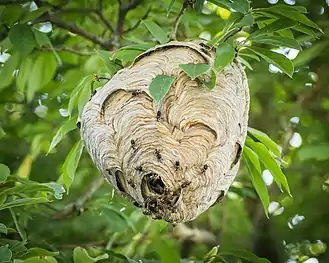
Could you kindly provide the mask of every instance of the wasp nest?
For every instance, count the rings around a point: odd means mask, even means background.
[[[247,80],[244,70],[238,62],[234,61],[217,75],[216,87],[211,91],[202,87],[199,80],[192,80],[180,69],[179,64],[196,63],[214,64],[215,51],[199,42],[171,42],[164,45],[160,45],[141,54],[130,67],[119,71],[105,86],[98,91],[86,105],[81,116],[81,133],[88,151],[97,167],[109,182],[128,197],[135,205],[143,208],[144,212],[156,219],[163,219],[170,222],[183,222],[193,220],[226,194],[237,173],[243,145],[246,137],[249,105],[249,94]],[[176,78],[169,91],[159,105],[155,103],[149,93],[149,87],[152,81],[158,75],[176,76]]]

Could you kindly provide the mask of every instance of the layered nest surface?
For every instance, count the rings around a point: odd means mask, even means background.
[[[236,60],[217,74],[216,87],[211,91],[203,87],[200,79],[192,80],[179,66],[180,64],[195,63],[206,63],[213,65],[216,50],[211,49],[201,42],[171,42],[151,49],[138,56],[130,67],[121,70],[103,87],[98,91],[85,106],[81,118],[81,131],[84,142],[91,157],[97,167],[107,180],[137,206],[142,207],[145,213],[155,218],[177,223],[193,220],[217,201],[222,199],[236,176],[247,131],[249,104],[249,93],[246,75],[241,65]],[[149,88],[152,81],[158,75],[176,76],[176,78],[169,91],[161,102],[156,104],[150,95]]]

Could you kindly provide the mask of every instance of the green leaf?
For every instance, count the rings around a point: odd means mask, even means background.
[[[50,6],[42,6],[35,10],[28,12],[26,12],[26,14],[24,18],[24,19],[21,20],[21,23],[25,23],[29,21],[37,18],[40,17],[40,16],[51,8]]]
[[[100,208],[102,214],[108,218],[112,223],[110,227],[109,225],[109,230],[114,233],[115,232],[125,231],[128,225],[135,233],[136,230],[130,219],[122,212],[117,209],[111,205],[106,204],[102,204]]]
[[[294,66],[290,60],[283,55],[274,52],[263,48],[253,47],[251,48],[247,48],[250,50],[261,57],[267,62],[274,65],[280,69],[286,74],[290,77],[292,77],[294,70]]]
[[[259,37],[258,38],[268,34],[272,34],[282,30],[288,29],[293,27],[297,25],[298,23],[295,21],[288,19],[279,19],[275,21],[260,29],[253,32],[248,39],[251,40],[252,40],[257,37]]]
[[[223,252],[220,252],[219,255],[224,256],[233,256],[242,259],[246,260],[253,263],[271,263],[271,262],[264,258],[260,258],[254,254],[248,251],[237,249],[231,249]]]
[[[16,228],[21,238],[23,243],[26,243],[27,239],[27,235],[23,225],[17,218],[15,211],[11,208],[9,208],[10,213],[12,217]]]
[[[0,225],[0,233],[2,233],[6,235],[7,235],[8,231],[6,225],[2,224],[1,222]]]
[[[91,263],[99,261],[99,260],[108,259],[108,257],[109,257],[107,253],[105,253],[99,256],[94,258],[89,255],[86,249],[85,249],[81,247],[76,247],[73,252],[73,259],[74,263]]]
[[[191,64],[180,64],[179,67],[193,80],[198,77],[205,73],[210,69],[210,65],[208,64],[201,63],[197,64],[189,63]]]
[[[36,256],[38,257],[32,257],[24,260],[24,263],[57,263],[57,261],[54,257],[48,256],[42,257]]]
[[[176,0],[171,0],[171,1],[168,7],[167,12],[167,17],[169,15],[174,4]]]
[[[37,44],[38,44],[39,47],[42,47],[46,45],[50,45],[51,43],[51,42],[47,34],[40,31],[35,28],[32,28],[33,33]]]
[[[162,263],[180,263],[180,256],[178,250],[178,248],[170,245],[168,241],[166,239],[162,239],[158,238],[154,240],[153,241],[153,245],[157,254],[159,254]]]
[[[267,12],[268,11],[275,13],[288,18],[299,22],[303,24],[316,29],[320,31],[321,32],[323,32],[319,26],[311,20],[305,15],[300,12],[301,8],[304,8],[302,7],[292,8],[290,6],[285,10],[282,8],[278,9],[272,8],[268,8]]]
[[[280,189],[282,185],[289,195],[291,195],[289,187],[286,176],[283,173],[280,167],[276,161],[272,156],[266,147],[266,146],[261,143],[257,142],[255,142],[250,145],[252,148],[257,154],[263,164],[271,173],[272,174],[275,181]]]
[[[56,72],[56,61],[52,53],[40,53],[40,55],[39,55],[34,63],[30,73],[32,77],[29,78],[27,84],[27,88],[26,92],[27,100],[28,102],[32,101],[36,91],[38,91],[41,89],[52,80]]]
[[[252,14],[253,13],[248,13],[250,14],[247,14],[243,17],[239,23],[240,23],[245,26],[252,26],[254,23],[254,18]]]
[[[194,5],[194,9],[199,13],[201,13],[202,10],[204,5],[204,0],[196,0]]]
[[[81,90],[78,101],[78,111],[80,117],[83,110],[83,108],[90,98],[92,93],[92,87],[88,88],[85,88]],[[93,86],[93,83],[90,85]]]
[[[5,165],[1,163],[0,164],[0,183],[4,182],[8,179],[7,178],[10,174],[10,169]]]
[[[222,44],[216,48],[216,55],[214,63],[214,68],[218,71],[222,70],[223,69],[232,62],[235,56],[235,51],[233,46],[227,43],[224,43]]]
[[[31,69],[33,66],[33,61],[31,58],[27,57],[28,58],[25,58],[20,66],[18,75],[16,79],[16,85],[19,91],[24,92],[25,90],[25,88],[30,77],[34,77],[32,76],[31,75]]]
[[[245,146],[243,152],[243,159],[245,163],[250,177],[254,187],[257,193],[260,198],[263,205],[266,216],[268,217],[268,213],[269,201],[270,203],[267,187],[261,175],[261,169],[259,159],[257,155],[252,149],[247,146]]]
[[[207,2],[210,2],[218,6],[226,8],[233,12],[238,12],[244,14],[248,13],[248,12],[250,8],[250,4],[249,4],[248,0],[210,0]]]
[[[165,95],[166,95],[176,78],[171,76],[161,75],[157,75],[152,81],[149,88],[149,91],[153,99],[157,102],[161,101]]]
[[[154,22],[150,20],[143,20],[142,22],[154,37],[156,40],[162,44],[168,42],[168,38],[167,34],[163,31],[161,27],[160,27]]]
[[[12,254],[11,250],[8,247],[8,245],[4,246],[1,246],[0,249],[0,262],[9,262],[11,260]]]
[[[242,57],[240,56],[237,57],[237,58],[239,61],[240,62],[250,70],[253,71],[253,69],[249,62]]]
[[[5,65],[1,68],[0,75],[0,91],[4,88],[5,88],[11,84],[14,77],[14,72],[16,68],[17,68],[20,61],[20,59],[19,52],[18,54],[17,52],[10,56],[10,58],[3,64]]]
[[[240,55],[238,56],[242,56],[246,57],[251,58],[259,62],[260,60],[260,59],[257,55],[250,53],[246,53],[242,51],[246,51],[244,49],[242,50],[240,50],[238,54]]]
[[[13,26],[12,26],[8,34],[11,42],[15,47],[22,55],[23,57],[27,55],[33,50],[36,45],[36,44],[33,32],[32,33],[31,27],[25,24],[17,24]]]
[[[211,79],[208,81],[202,84],[204,85],[204,86],[210,90],[214,89],[216,85],[217,78],[216,71],[213,69],[211,69]]]
[[[320,41],[322,42],[317,42],[309,48],[304,50],[298,54],[298,55],[293,61],[293,63],[295,67],[299,67],[304,65],[308,63],[318,57],[322,55],[323,51],[328,47],[329,43],[328,41]]]
[[[76,119],[69,119],[71,120],[67,120],[58,130],[53,138],[48,151],[47,154],[54,149],[61,140],[63,140],[63,139],[67,133],[77,128],[76,123]]]
[[[286,47],[293,48],[299,50],[301,50],[301,47],[297,40],[280,36],[261,36],[263,37],[258,37],[253,39],[252,41],[256,43],[259,43],[271,45],[282,47]]]
[[[108,51],[103,50],[99,50],[97,53],[101,58],[103,60],[104,64],[109,72],[108,73],[113,76],[116,72],[122,68],[122,66],[116,63],[115,60],[110,59],[111,55],[112,54]]]
[[[21,206],[34,205],[32,204],[45,203],[50,201],[47,198],[43,197],[38,197],[36,198],[27,198],[17,199],[7,202],[0,206],[0,210],[2,210],[15,207]]]
[[[54,252],[48,251],[42,248],[36,247],[32,248],[31,248],[25,253],[23,258],[37,257],[37,256],[40,257],[52,256],[56,256],[60,253],[58,252]]]
[[[249,127],[248,128],[248,133],[249,133],[258,140],[262,143],[277,156],[279,157],[281,156],[280,147],[266,134],[256,129]]]
[[[277,13],[284,12],[291,12],[304,13],[308,13],[307,9],[305,7],[301,6],[297,6],[283,5],[278,4],[267,8],[263,8],[257,9],[254,11],[260,10],[269,11]]]
[[[45,183],[41,184],[44,185],[50,188],[53,192],[56,199],[59,200],[63,198],[63,194],[65,193],[65,190],[63,186],[59,184],[52,182],[48,182],[50,183]]]
[[[313,159],[319,161],[324,161],[329,159],[329,144],[327,143],[322,143],[324,144],[313,145],[309,145],[301,147],[298,151],[298,156],[299,160],[304,161]]]
[[[68,111],[70,116],[71,116],[76,105],[78,101],[81,91],[85,89],[91,90],[91,85],[94,80],[94,77],[90,75],[85,77],[84,77],[77,86],[72,92],[70,96],[70,98],[68,106]]]
[[[219,245],[218,245],[214,247],[205,255],[207,256],[205,256],[203,261],[206,262],[212,262],[212,260],[215,256],[216,257],[217,254],[219,249]]]
[[[142,53],[144,52],[138,49],[120,49],[112,56],[113,60],[119,59],[120,60],[124,63],[130,62],[134,61],[137,56]]]
[[[62,167],[62,177],[65,185],[68,192],[72,183],[74,179],[75,173],[78,166],[79,161],[83,151],[84,145],[83,143],[80,139],[73,147],[67,156],[65,161]]]

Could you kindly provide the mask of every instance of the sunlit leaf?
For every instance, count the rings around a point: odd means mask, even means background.
[[[105,253],[101,255],[96,257],[92,257],[88,254],[87,250],[81,247],[76,247],[73,251],[73,259],[74,263],[91,263],[96,262],[100,260],[106,259],[109,257],[107,253]]]
[[[243,159],[247,168],[250,177],[254,187],[257,193],[260,198],[264,208],[265,213],[268,217],[268,213],[269,201],[270,203],[267,187],[261,175],[261,169],[259,159],[257,155],[252,149],[247,146],[245,146],[243,152]]]
[[[191,64],[180,64],[179,67],[193,80],[198,77],[205,73],[210,69],[210,65],[208,64],[201,63],[197,64],[189,63]]]
[[[9,35],[8,33],[11,42],[20,53],[24,56],[28,55],[34,48],[36,45],[36,43],[33,32],[32,33],[31,27],[25,24],[17,24],[10,28]]]
[[[30,58],[28,57],[24,59],[20,66],[18,75],[16,79],[16,85],[19,91],[24,92],[25,90],[25,88],[29,79],[30,78],[34,76],[31,76],[31,69],[33,66],[33,60]]]
[[[288,29],[293,27],[297,25],[297,22],[289,19],[279,19],[275,21],[260,29],[253,32],[248,39],[252,40],[257,37],[259,38],[263,36],[268,34],[272,34],[282,30]]]
[[[137,56],[143,52],[142,50],[138,49],[120,49],[114,54],[112,58],[115,60],[118,59],[122,61],[124,63],[130,62],[134,61],[134,60]]]
[[[48,182],[50,183],[45,183],[41,184],[44,185],[52,189],[54,194],[55,198],[59,200],[62,199],[63,195],[65,192],[65,190],[63,186],[59,184],[52,182]]]
[[[72,116],[73,111],[78,102],[79,97],[82,90],[87,89],[91,91],[91,85],[94,80],[94,77],[90,75],[85,77],[84,77],[72,92],[70,96],[70,98],[68,106],[68,111],[70,116]]]
[[[289,195],[291,195],[289,186],[287,180],[286,176],[283,173],[280,167],[276,161],[270,153],[266,147],[266,146],[261,143],[257,142],[255,142],[250,145],[255,152],[256,153],[263,164],[271,173],[272,174],[275,181],[279,188],[283,187]]]
[[[294,66],[290,60],[283,55],[263,48],[255,47],[254,46],[251,48],[247,48],[250,50],[261,57],[267,62],[274,65],[280,69],[286,74],[290,77],[292,77],[294,70]]]
[[[150,20],[143,20],[143,23],[150,32],[154,37],[156,40],[162,44],[168,42],[168,37],[166,33],[165,33],[161,27],[160,27],[154,22]]]
[[[83,143],[80,139],[73,147],[67,156],[65,161],[62,167],[62,177],[68,193],[68,191],[74,179],[76,170],[78,166],[79,161],[83,151],[84,145]]]
[[[266,134],[265,133],[253,128],[249,127],[248,128],[248,133],[249,133],[258,140],[262,143],[277,156],[281,156],[281,154],[279,146]]]
[[[65,135],[69,132],[77,128],[76,123],[76,119],[69,119],[71,120],[67,120],[58,130],[53,138],[48,151],[47,154],[55,148],[60,141],[64,139]]]
[[[50,256],[41,257],[37,256],[38,257],[31,257],[27,259],[24,260],[24,263],[57,263],[57,261],[54,257]]]
[[[1,163],[0,164],[0,183],[4,182],[8,179],[7,178],[10,174],[10,169],[5,165]]]
[[[59,254],[59,252],[54,252],[46,250],[42,248],[36,247],[28,249],[28,250],[24,256],[24,258],[37,257],[37,256],[42,257],[51,256],[55,256]]]
[[[27,83],[26,96],[29,103],[32,100],[34,96],[36,91],[38,91],[52,80],[56,72],[56,61],[54,56],[50,53],[41,53],[37,58],[33,64],[30,75],[34,77],[29,77]]]
[[[175,77],[163,75],[157,75],[152,81],[149,88],[150,93],[153,98],[156,102],[158,102],[163,99],[164,96],[166,95],[174,81],[175,81]]]
[[[1,68],[0,75],[0,91],[4,88],[5,88],[11,84],[14,77],[14,71],[18,66],[20,59],[19,53],[16,52],[5,62],[3,67]]]
[[[227,43],[223,43],[216,48],[216,55],[215,59],[214,64],[215,69],[219,71],[223,69],[232,62],[235,56],[235,51],[233,46]]]

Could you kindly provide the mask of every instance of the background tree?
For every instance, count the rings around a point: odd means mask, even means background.
[[[39,1],[1,0],[0,5],[0,45],[1,49],[0,94],[0,205],[0,262],[139,262],[180,262],[230,262],[243,261],[258,262],[325,262],[329,260],[325,245],[329,242],[328,199],[329,180],[328,169],[329,150],[328,125],[329,115],[328,82],[328,3],[322,0],[310,1],[251,1],[251,10],[247,1],[196,1],[192,9],[181,1],[65,1],[59,0]],[[111,186],[105,184],[86,153],[82,149],[76,123],[77,116],[94,89],[105,84],[115,72],[127,65],[139,54],[160,42],[166,42],[170,37],[180,40],[204,38],[217,46],[225,42],[234,47],[239,60],[246,66],[251,94],[250,126],[267,133],[283,149],[276,154],[276,144],[261,133],[251,129],[250,138],[264,142],[271,156],[283,165],[293,198],[279,190],[272,182],[278,176],[267,165],[262,166],[262,175],[267,186],[261,180],[251,181],[252,177],[260,179],[260,173],[242,163],[239,174],[222,204],[215,206],[194,221],[174,228],[163,221],[153,221],[114,192]],[[269,220],[264,212],[263,203],[266,211],[269,200]],[[269,53],[272,48],[285,56]],[[294,72],[293,79],[287,77]]]

